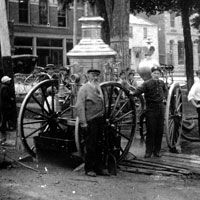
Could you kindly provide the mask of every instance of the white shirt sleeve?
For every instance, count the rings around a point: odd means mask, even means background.
[[[192,99],[198,101],[200,101],[200,82],[198,81],[199,82],[195,82],[191,88],[188,95],[188,101],[191,101]]]

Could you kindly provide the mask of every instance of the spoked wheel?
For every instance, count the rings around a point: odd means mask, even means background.
[[[56,89],[58,89],[58,80],[46,80],[41,82],[32,88],[26,96],[21,106],[19,114],[18,123],[18,127],[21,139],[24,146],[27,151],[32,157],[36,157],[36,149],[34,141],[34,137],[38,136],[50,138],[56,138],[59,140],[74,140],[74,136],[65,133],[70,131],[70,126],[68,126],[70,122],[73,123],[73,112],[70,106],[66,107],[64,110],[58,106],[57,100]]]
[[[24,81],[24,89],[27,94],[29,90],[43,80],[47,80],[52,78],[51,77],[49,74],[42,72],[40,73],[33,73],[28,76]]]
[[[182,129],[183,115],[183,111],[182,94],[180,86],[178,83],[173,83],[170,88],[169,90],[166,107],[166,112],[165,117],[166,123],[165,121],[166,129],[166,136],[168,147],[169,147],[171,151],[176,150],[176,146],[177,146],[180,140]]]
[[[129,91],[122,87],[121,84],[114,82],[106,82],[101,84],[101,86],[103,93],[105,105],[105,111],[104,115],[105,119],[105,129],[109,139],[110,150],[113,151],[118,161],[122,160],[127,154],[128,153],[132,143],[134,137],[136,124],[136,111],[134,99],[130,94],[129,96]]]

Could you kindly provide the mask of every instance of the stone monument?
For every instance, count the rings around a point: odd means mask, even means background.
[[[72,73],[81,74],[86,74],[88,69],[99,69],[102,73],[102,81],[106,81],[108,72],[109,69],[106,67],[108,63],[112,62],[116,55],[116,52],[112,49],[111,49],[109,45],[105,44],[103,40],[101,38],[101,23],[105,20],[101,17],[97,16],[88,16],[86,17],[81,17],[79,20],[81,23],[82,34],[82,38],[78,44],[70,51],[67,54],[68,58],[69,57],[71,68]]]

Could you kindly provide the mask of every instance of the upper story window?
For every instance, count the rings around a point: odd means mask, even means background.
[[[174,29],[175,25],[175,13],[170,13],[170,27],[173,27]]]
[[[66,9],[62,8],[61,7],[58,11],[58,26],[65,27],[66,27]]]
[[[143,29],[143,38],[146,39],[148,34],[147,32],[147,28],[145,26]]]
[[[129,37],[132,38],[133,38],[133,30],[132,26],[129,26]]]
[[[48,0],[40,0],[39,3],[39,23],[42,24],[46,25],[48,22]]]
[[[172,40],[170,40],[169,45],[169,51],[168,64],[172,64],[173,66],[173,53],[174,41]]]
[[[183,65],[184,63],[184,56],[185,58],[184,52],[185,54],[184,46],[184,42],[182,41],[178,41],[178,63],[179,65]]]
[[[19,22],[24,23],[28,23],[29,19],[28,21],[28,0],[21,0],[17,1],[19,2]]]

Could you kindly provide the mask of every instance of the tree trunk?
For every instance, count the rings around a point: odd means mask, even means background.
[[[101,32],[103,41],[107,44],[110,45],[110,27],[111,23],[110,25],[109,15],[112,14],[111,9],[110,11],[110,6],[109,2],[111,1],[97,0],[96,3],[97,12],[99,16],[101,16],[104,20],[104,22],[102,24],[102,30]]]
[[[183,1],[181,5],[182,11],[182,15],[183,33],[184,37],[185,53],[185,66],[186,70],[187,84],[188,92],[194,82],[194,77],[193,60],[193,46],[191,36],[191,32],[189,18],[189,5],[187,0]]]
[[[120,62],[121,62],[121,70],[125,70],[129,68],[130,67],[129,50],[129,13],[130,7],[129,9],[130,1],[131,0],[123,0],[117,1],[119,0],[114,0],[114,5],[112,17],[112,24],[110,38],[111,36],[111,46],[117,53],[117,55],[116,60]]]
[[[103,39],[105,43],[110,44],[110,45],[117,53],[116,61],[120,62],[121,64],[121,69],[118,70],[125,70],[130,67],[129,50],[129,5],[129,1],[131,0],[107,0],[101,1],[103,0],[97,0],[96,2],[96,6],[98,10],[98,14],[103,17],[105,21],[103,22],[102,27],[102,39]]]

